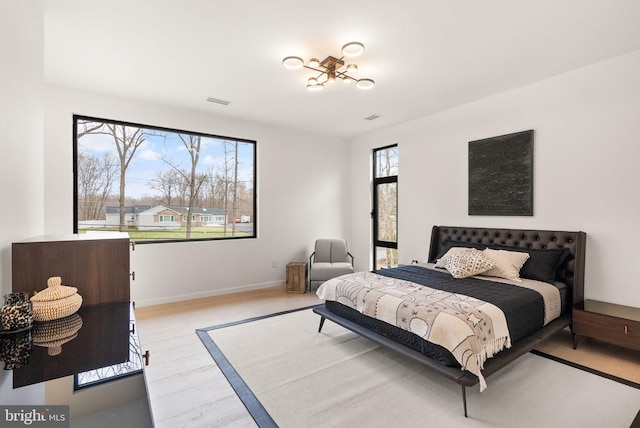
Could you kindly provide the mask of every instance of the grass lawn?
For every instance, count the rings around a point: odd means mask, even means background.
[[[141,231],[134,229],[130,229],[126,230],[129,236],[131,241],[175,240],[187,239],[186,232],[186,227],[174,230],[159,230]],[[232,235],[232,231],[231,227],[227,226],[225,236],[225,227],[222,226],[218,227],[192,227],[190,239],[209,239],[251,236],[250,234],[236,230],[235,234]],[[77,232],[81,234],[89,231],[118,231],[117,227],[101,228],[81,229]]]

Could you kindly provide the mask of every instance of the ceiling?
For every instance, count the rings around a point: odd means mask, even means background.
[[[349,138],[447,109],[616,56],[640,49],[640,0],[400,0],[396,1],[328,0],[313,3],[300,0],[41,0],[45,23],[45,80],[50,83],[190,109],[331,136]],[[364,92],[351,85],[334,85],[321,92],[308,92],[305,87],[309,71],[284,69],[280,61],[286,56],[314,57],[339,56],[341,46],[350,41],[361,41],[367,49],[356,61],[360,68],[357,75],[374,79],[377,86]],[[208,97],[231,101],[227,106],[206,102]],[[381,116],[373,121],[363,119],[372,115]]]

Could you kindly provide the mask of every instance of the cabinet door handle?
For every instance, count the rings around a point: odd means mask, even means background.
[[[626,324],[624,327],[624,331],[625,335],[628,334],[628,327]]]

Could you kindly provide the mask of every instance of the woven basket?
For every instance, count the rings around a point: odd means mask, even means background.
[[[61,277],[50,277],[47,282],[48,288],[35,294],[31,299],[33,310],[33,319],[36,321],[50,321],[66,317],[75,313],[81,307],[82,301],[82,297],[77,292],[77,288],[68,286],[61,285]]]
[[[34,323],[32,336],[33,340],[33,345],[47,348],[47,352],[51,356],[59,355],[62,351],[62,345],[76,338],[83,324],[81,317],[76,313],[64,318],[51,321],[39,322]]]

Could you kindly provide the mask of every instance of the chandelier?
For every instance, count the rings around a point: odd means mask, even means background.
[[[349,58],[357,56],[364,52],[364,45],[359,42],[351,42],[344,45],[341,50],[342,55],[339,59],[333,56],[328,56],[322,61],[316,58],[311,58],[306,65],[301,57],[291,56],[285,57],[282,61],[284,68],[293,69],[305,68],[314,71],[318,74],[308,78],[307,84],[306,88],[310,91],[316,91],[324,89],[325,84],[329,84],[333,83],[337,80],[341,80],[343,84],[348,84],[355,83],[355,86],[361,89],[370,89],[376,84],[372,79],[366,78],[356,79],[349,74],[358,71],[358,64],[350,63],[345,66],[345,58]]]

